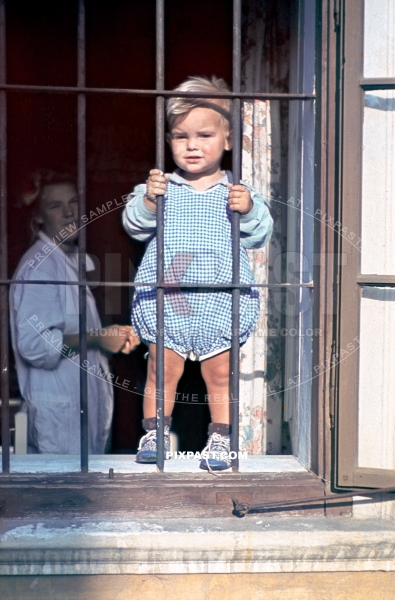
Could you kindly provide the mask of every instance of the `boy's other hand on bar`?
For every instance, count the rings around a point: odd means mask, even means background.
[[[246,214],[250,212],[253,207],[253,203],[251,198],[250,191],[246,187],[241,184],[228,184],[229,192],[229,206],[232,211],[237,211],[242,214]]]
[[[144,197],[144,201],[147,207],[151,210],[156,210],[157,196],[165,195],[167,186],[168,176],[169,175],[165,175],[161,170],[157,169],[153,169],[149,172],[149,176],[146,183],[147,187],[146,193]]]

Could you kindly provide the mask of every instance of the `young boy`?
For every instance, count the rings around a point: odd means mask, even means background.
[[[136,282],[156,282],[156,198],[164,194],[165,216],[165,283],[230,283],[232,279],[232,255],[231,226],[232,210],[241,213],[240,282],[249,284],[254,283],[245,248],[261,248],[270,240],[272,221],[265,199],[245,183],[233,185],[231,174],[221,171],[221,161],[224,151],[232,148],[231,101],[226,99],[201,99],[199,93],[215,93],[229,91],[224,81],[216,78],[191,77],[175,89],[194,93],[196,97],[169,99],[166,108],[169,130],[168,139],[177,168],[173,174],[164,174],[158,169],[151,170],[146,183],[135,188],[123,214],[124,228],[134,239],[150,242],[136,277]],[[169,287],[165,292],[165,450],[169,450],[169,431],[177,384],[183,372],[185,358],[201,361],[201,372],[206,384],[212,422],[209,427],[209,439],[200,468],[220,471],[230,467],[230,420],[229,387],[232,310],[231,290],[207,288],[185,288],[179,291]],[[156,462],[156,288],[137,287],[132,308],[132,322],[137,334],[149,347],[147,383],[144,399],[144,427],[148,433],[141,439],[136,459],[138,463]],[[244,344],[255,327],[259,311],[259,296],[256,288],[246,288],[240,293],[240,344]]]

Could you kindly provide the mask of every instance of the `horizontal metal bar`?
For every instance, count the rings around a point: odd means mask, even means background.
[[[360,81],[360,85],[364,90],[375,89],[395,89],[395,78],[362,78]]]
[[[155,287],[163,289],[167,289],[171,288],[176,289],[239,289],[262,288],[314,288],[314,282],[298,284],[294,283],[268,283],[270,284],[254,283],[248,284],[242,283],[238,284],[228,283],[191,283],[187,284],[177,283],[168,283],[162,284],[155,282],[114,282],[82,281],[36,280],[18,280],[0,279],[0,284],[47,285],[45,284],[58,285],[67,285],[95,287]]]
[[[103,88],[64,86],[21,85],[19,84],[0,84],[0,90],[20,92],[43,92],[66,93],[114,94],[137,96],[141,96],[145,97],[150,96],[155,97],[159,96],[166,97],[196,97],[196,92],[182,92],[171,90],[155,90],[137,89],[115,88]],[[314,94],[278,93],[254,92],[242,92],[236,93],[232,92],[214,93],[209,93],[199,92],[199,98],[230,98],[272,100],[314,100],[317,96]]]
[[[261,504],[252,505],[246,502],[238,502],[237,499],[233,500],[234,508],[234,513],[238,514],[238,516],[244,516],[250,512],[263,512],[266,510],[280,509],[298,506],[304,504],[312,504],[330,501],[344,502],[342,501],[347,498],[352,498],[356,496],[370,496],[382,493],[395,493],[395,487],[387,487],[389,488],[367,489],[355,489],[349,492],[341,492],[338,494],[331,494],[324,496],[314,496],[297,499],[269,502]]]
[[[10,397],[9,402],[9,406],[12,407],[18,407],[22,404],[23,400],[19,398],[19,399],[12,398],[12,400]],[[0,408],[2,405],[2,401],[0,398]]]

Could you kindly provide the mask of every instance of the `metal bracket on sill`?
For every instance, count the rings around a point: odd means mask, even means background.
[[[262,504],[251,505],[246,502],[241,502],[239,503],[237,499],[232,499],[233,505],[234,507],[232,513],[235,516],[241,518],[250,513],[258,513],[273,510],[280,510],[292,507],[296,507],[305,504],[314,504],[336,500],[340,504],[344,499],[359,496],[371,496],[383,493],[395,493],[395,487],[386,487],[388,488],[368,489],[364,489],[354,490],[349,492],[329,495],[296,499],[285,501],[270,502]]]

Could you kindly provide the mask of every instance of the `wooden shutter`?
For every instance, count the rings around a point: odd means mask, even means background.
[[[338,234],[342,263],[340,274],[340,332],[336,361],[339,369],[338,438],[337,482],[339,486],[381,487],[395,485],[395,166],[395,6],[393,0],[344,0],[342,30],[344,43],[340,65],[342,104],[340,120],[340,218],[334,227]]]

